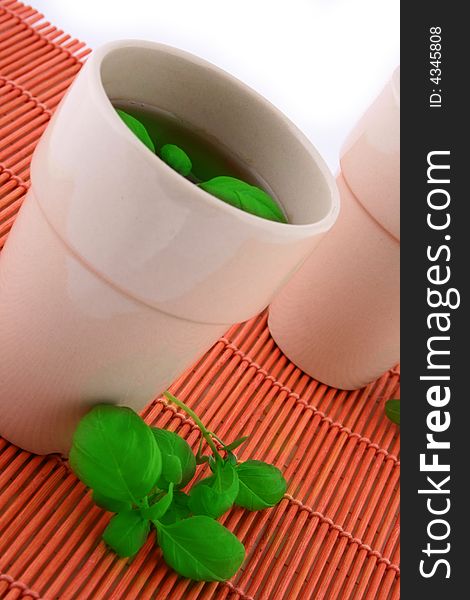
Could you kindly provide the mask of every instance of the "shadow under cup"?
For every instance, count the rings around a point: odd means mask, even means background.
[[[129,405],[138,411],[215,342],[231,323],[247,320],[267,306],[275,292],[309,254],[336,219],[339,207],[334,180],[316,150],[279,111],[243,84],[212,65],[180,51],[148,42],[113,42],[94,52],[65,96],[34,153],[31,170],[31,188],[0,258],[0,434],[18,445],[38,453],[67,452],[77,420],[94,404],[101,401]],[[109,99],[140,101],[170,112],[219,141],[266,182],[280,200],[290,222],[286,225],[258,218],[214,198],[173,171],[138,140],[117,115]]]

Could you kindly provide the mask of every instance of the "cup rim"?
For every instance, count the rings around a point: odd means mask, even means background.
[[[176,179],[183,188],[187,186],[188,192],[194,194],[200,201],[226,213],[250,226],[254,226],[281,235],[296,232],[301,237],[313,235],[328,231],[334,224],[339,213],[340,199],[334,176],[318,151],[300,130],[285,115],[263,96],[237,78],[212,63],[193,54],[165,44],[139,39],[123,39],[105,43],[95,50],[87,61],[87,68],[95,85],[90,86],[89,92],[93,96],[102,115],[121,137],[125,137],[127,141],[135,146],[142,155],[142,159],[165,170],[167,175]],[[218,77],[224,78],[240,88],[248,96],[260,103],[278,119],[290,133],[300,141],[313,160],[326,183],[329,194],[329,209],[321,219],[307,223],[283,223],[262,218],[235,207],[215,197],[181,176],[142,143],[138,139],[118,116],[112,105],[104,87],[101,74],[103,60],[114,51],[127,48],[142,48],[156,51],[180,58],[191,63],[210,70]]]

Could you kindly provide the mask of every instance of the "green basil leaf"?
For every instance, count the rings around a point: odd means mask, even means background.
[[[118,514],[113,517],[109,523],[103,534],[103,540],[121,557],[129,557],[136,554],[146,541],[150,527],[148,520],[143,518],[138,511],[127,511]]]
[[[137,119],[131,115],[120,109],[115,109],[123,121],[132,132],[153,152],[155,152],[155,147],[153,142],[147,130],[143,124]]]
[[[168,489],[169,483],[173,483],[180,488],[185,486],[194,476],[196,468],[196,459],[188,443],[180,436],[174,432],[168,431],[164,429],[152,428],[152,431],[162,456],[162,472],[160,477],[157,482],[157,486],[161,489]],[[176,463],[179,462],[179,467]]]
[[[163,516],[158,520],[165,525],[168,525],[189,517],[191,511],[190,510],[188,505],[189,497],[188,495],[180,491],[175,491],[173,495],[173,500],[170,506]]]
[[[192,164],[188,155],[179,147],[173,144],[165,144],[160,151],[160,156],[164,162],[168,164],[173,169],[182,175],[185,176],[189,175],[192,169]]]
[[[92,498],[95,504],[100,507],[108,511],[116,513],[127,511],[132,509],[132,503],[128,501],[117,500],[104,496],[97,491],[93,491]]]
[[[245,551],[243,544],[227,529],[219,523],[206,516],[194,516],[167,526],[159,523],[157,527],[158,539],[166,563],[182,576],[191,579],[199,581],[224,581],[232,577],[240,567],[244,559]]]
[[[173,485],[174,484],[170,483],[168,491],[165,495],[152,505],[147,508],[142,508],[140,512],[144,518],[152,521],[160,519],[167,511],[172,503],[173,499]]]
[[[218,176],[206,182],[203,182],[198,184],[203,190],[236,207],[257,216],[270,220],[285,223],[287,223],[285,216],[278,205],[272,197],[264,191],[257,187],[235,178],[227,176]]]
[[[138,500],[144,497],[155,484],[161,473],[161,454],[150,427],[133,411],[129,408],[106,405],[97,405],[81,419],[74,434],[69,459],[72,469],[85,484],[102,496],[136,504]]]
[[[229,463],[235,467],[238,463],[238,460],[236,456],[233,452],[229,451],[227,454],[225,461]]]
[[[180,459],[174,455],[168,455],[163,463],[162,468],[162,475],[166,481],[176,484],[180,484],[182,480],[182,467]]]
[[[280,470],[274,466],[257,460],[250,460],[239,464],[236,468],[239,479],[239,492],[234,504],[238,505],[252,511],[257,510],[261,510],[275,505],[282,499],[287,487],[286,482]]]
[[[387,400],[385,407],[385,412],[388,418],[393,422],[400,425],[400,400],[398,399]]]
[[[249,437],[250,436],[244,436],[232,442],[226,446],[224,448],[225,451],[230,452],[234,450],[244,443]]]
[[[218,518],[231,508],[237,496],[239,489],[239,484],[237,472],[232,464],[227,462],[223,464],[216,463],[214,475],[201,480],[191,488],[190,492],[189,507],[192,513],[196,515],[206,515],[216,519]]]

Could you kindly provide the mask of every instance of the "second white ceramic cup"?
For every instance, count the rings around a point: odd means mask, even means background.
[[[400,346],[400,134],[399,74],[398,68],[390,80],[350,133],[341,151],[341,171],[337,179],[342,205],[340,218],[316,250],[277,295],[270,308],[269,325],[273,337],[285,354],[304,371],[326,384],[343,389],[355,389],[366,385],[399,362]]]
[[[186,367],[208,349],[230,324],[248,319],[267,306],[276,291],[311,252],[336,219],[339,210],[336,184],[320,156],[308,141],[279,111],[242,83],[207,62],[173,48],[140,40],[109,43],[92,54],[63,100],[35,151],[31,169],[32,186],[0,258],[0,434],[18,445],[38,453],[67,452],[76,422],[91,405],[101,401],[125,404],[138,410],[165,388]],[[233,208],[185,180],[146,148],[121,121],[110,101],[129,100],[154,105],[173,114],[225,146],[269,184],[288,216],[289,224],[270,222]]]

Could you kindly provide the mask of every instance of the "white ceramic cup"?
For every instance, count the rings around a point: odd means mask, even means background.
[[[102,401],[128,405],[139,410],[215,342],[231,323],[247,320],[267,306],[276,291],[311,252],[335,220],[339,210],[336,183],[318,153],[292,123],[263,98],[231,76],[203,60],[176,49],[145,41],[121,41],[107,44],[92,54],[62,101],[34,153],[31,169],[32,185],[0,258],[0,434],[22,447],[38,453],[67,452],[76,422],[92,404]],[[268,221],[243,212],[211,196],[173,171],[135,137],[115,112],[110,100],[129,100],[150,104],[172,113],[224,145],[265,180],[284,208],[290,224]]]
[[[399,72],[398,68],[382,91],[358,122],[344,144],[341,154],[341,171],[337,180],[341,198],[341,214],[335,225],[316,250],[276,296],[270,308],[269,325],[273,337],[285,354],[304,371],[326,384],[343,389],[355,389],[364,386],[398,363],[400,352],[400,172],[400,135]]]

